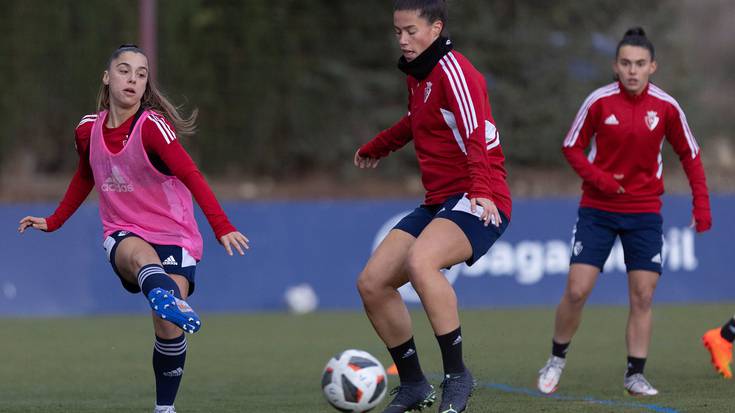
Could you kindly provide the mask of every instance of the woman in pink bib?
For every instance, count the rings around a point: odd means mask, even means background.
[[[127,291],[144,294],[152,310],[155,335],[153,362],[156,384],[156,406],[154,412],[175,412],[173,405],[184,369],[187,345],[183,332],[194,333],[200,329],[201,321],[185,300],[194,292],[196,263],[202,258],[202,239],[194,218],[192,196],[196,199],[218,239],[230,256],[235,249],[242,256],[250,241],[231,224],[199,170],[177,139],[177,135],[192,135],[195,129],[196,111],[188,118],[182,118],[175,106],[162,95],[149,77],[148,58],[136,45],[123,45],[114,51],[103,74],[96,113],[84,116],[76,128],[76,147],[80,157],[78,168],[63,199],[54,213],[46,218],[27,216],[20,221],[19,233],[30,227],[48,232],[58,229],[78,208],[95,187],[99,195],[99,210],[104,232],[104,246],[111,265]]]

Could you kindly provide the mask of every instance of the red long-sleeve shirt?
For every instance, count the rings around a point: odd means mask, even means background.
[[[506,216],[510,217],[512,208],[510,192],[505,179],[504,157],[500,144],[500,138],[492,116],[485,79],[466,58],[456,51],[451,51],[444,56],[423,81],[408,75],[407,80],[409,95],[409,113],[392,127],[380,133],[359,149],[360,157],[381,158],[399,149],[413,139],[424,186],[426,190],[425,204],[440,204],[452,195],[466,192],[470,198],[480,197],[491,199]]]
[[[188,188],[204,213],[217,238],[237,230],[230,222],[204,178],[177,138],[173,126],[163,117],[156,117],[164,123],[155,122],[149,118],[138,120],[143,123],[141,131],[142,139],[145,150],[153,164],[164,173],[175,176]],[[94,187],[94,180],[89,160],[89,145],[92,126],[98,115],[92,114],[83,117],[75,131],[75,141],[79,159],[78,167],[63,198],[54,213],[46,219],[49,232],[58,229],[80,206]],[[113,154],[119,152],[127,142],[127,137],[134,117],[132,116],[116,128],[102,127],[105,143]]]
[[[698,232],[711,228],[711,218],[709,198],[705,175],[701,160],[699,147],[687,123],[685,114],[675,99],[653,84],[649,84],[641,94],[636,96],[627,93],[619,83],[613,83],[591,93],[581,107],[563,144],[563,153],[572,167],[583,179],[581,206],[615,212],[632,213],[659,212],[661,207],[660,196],[664,193],[662,146],[665,139],[669,142],[678,156],[689,181],[693,197],[693,210]],[[616,193],[621,185],[625,189],[623,194]],[[589,154],[584,153],[589,146]]]

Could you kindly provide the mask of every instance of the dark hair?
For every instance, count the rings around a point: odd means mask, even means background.
[[[108,59],[106,67],[109,68],[112,61],[118,58],[122,53],[127,52],[132,52],[141,54],[147,57],[144,51],[135,44],[122,44],[115,50],[113,52]]]
[[[619,54],[621,47],[627,45],[641,47],[647,49],[650,53],[652,62],[655,58],[655,54],[654,47],[652,43],[647,37],[645,31],[640,27],[635,27],[627,30],[621,40],[618,44],[616,51],[616,59]]]
[[[196,128],[196,121],[198,114],[197,108],[192,112],[188,118],[184,118],[180,112],[180,108],[169,101],[166,97],[159,89],[152,78],[148,77],[146,85],[146,88],[141,99],[141,106],[145,109],[149,109],[157,112],[164,116],[173,124],[177,134],[181,136],[194,135]],[[147,57],[143,50],[134,44],[123,44],[115,50],[107,61],[106,70],[110,70],[110,64],[123,53],[128,52],[138,53]],[[110,108],[109,86],[103,83],[100,88],[97,101],[97,112]]]
[[[415,10],[419,11],[419,17],[425,18],[429,23],[433,23],[439,20],[446,24],[448,16],[446,2],[445,0],[394,0],[394,11],[411,10]]]

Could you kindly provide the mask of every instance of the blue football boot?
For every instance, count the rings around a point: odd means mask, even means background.
[[[186,301],[176,298],[172,293],[161,288],[153,288],[148,295],[149,304],[152,309],[160,318],[171,322],[181,328],[184,332],[192,334],[198,331],[201,326],[201,321],[199,317],[189,305]]]
[[[413,411],[420,411],[432,405],[436,398],[434,387],[426,381],[415,383],[403,383],[390,392],[391,395],[395,395],[395,397],[383,411],[383,413],[403,413]]]
[[[446,374],[441,386],[443,388],[442,395],[442,399],[439,410],[440,413],[457,413],[464,412],[467,407],[468,400],[472,394],[476,384],[468,369],[462,373],[456,374]]]

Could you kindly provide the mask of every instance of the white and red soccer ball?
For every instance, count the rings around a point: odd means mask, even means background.
[[[364,351],[351,349],[336,355],[329,360],[323,371],[321,384],[324,395],[328,402],[335,408],[343,412],[360,413],[366,412],[377,406],[385,396],[388,383],[386,373],[380,362],[370,354]]]

